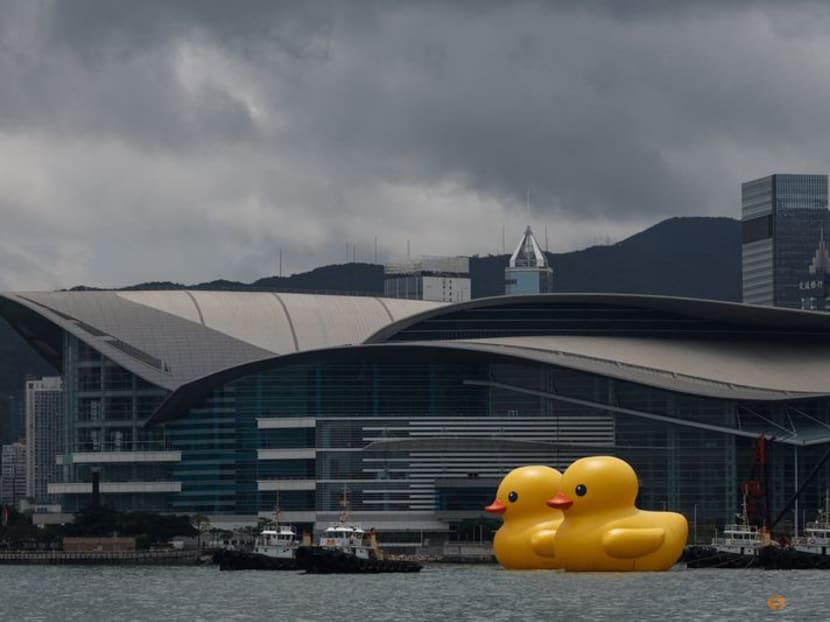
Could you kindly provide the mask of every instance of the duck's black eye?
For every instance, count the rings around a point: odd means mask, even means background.
[[[518,498],[518,493],[514,491],[511,491],[508,496],[508,500],[512,503],[516,502]]]
[[[580,497],[585,495],[587,492],[587,488],[584,484],[580,484],[576,486],[575,490],[575,494]]]

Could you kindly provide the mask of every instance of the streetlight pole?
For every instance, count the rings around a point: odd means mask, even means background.
[[[799,491],[798,470],[798,446],[794,444],[794,492]],[[794,538],[798,538],[798,498],[797,495],[794,502],[793,511],[794,523],[793,527],[794,533]]]
[[[693,509],[693,544],[697,545],[697,504],[694,504]]]

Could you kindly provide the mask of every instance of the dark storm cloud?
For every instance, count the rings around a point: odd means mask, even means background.
[[[50,22],[50,32],[58,42],[79,51],[86,60],[93,62],[104,54],[127,55],[200,31],[213,37],[221,44],[253,52],[272,45],[281,51],[300,58],[315,54],[316,39],[326,38],[331,31],[335,17],[334,3],[311,0],[302,2],[265,0],[248,0],[238,3],[215,0],[182,0],[175,2],[152,0],[141,2],[115,3],[98,0],[80,0],[72,3],[56,2]]]
[[[122,3],[75,0],[71,2],[12,2],[0,6],[0,193],[12,229],[33,214],[64,234],[61,266],[56,285],[71,277],[117,284],[168,277],[186,281],[224,277],[250,280],[272,272],[278,247],[301,268],[342,258],[345,244],[368,246],[378,234],[383,256],[414,238],[430,253],[490,251],[502,223],[519,232],[529,194],[534,220],[550,224],[557,248],[624,233],[672,215],[736,215],[739,182],[774,170],[827,172],[825,117],[830,91],[822,76],[830,48],[830,12],[820,3],[671,2],[643,0],[628,2],[289,2],[151,1]],[[147,252],[134,233],[162,239],[169,249]]]

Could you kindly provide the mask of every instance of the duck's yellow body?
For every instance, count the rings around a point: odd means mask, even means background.
[[[572,571],[657,571],[668,569],[677,562],[687,541],[688,523],[684,516],[671,512],[656,512],[639,510],[634,505],[638,490],[637,475],[625,461],[609,456],[597,456],[576,460],[563,474],[557,494],[547,504],[564,512],[564,519],[557,530],[554,545],[554,558],[561,569]]]
[[[506,569],[548,569],[560,567],[553,555],[555,534],[563,519],[562,512],[547,506],[546,501],[559,488],[560,472],[550,467],[537,465],[517,468],[506,475],[498,489],[496,500],[485,510],[503,515],[503,525],[497,530],[494,540],[494,553],[499,563]]]

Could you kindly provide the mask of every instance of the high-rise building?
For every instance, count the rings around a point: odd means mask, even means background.
[[[423,258],[402,262],[385,264],[384,269],[384,292],[386,297],[454,303],[471,300],[471,285],[469,265],[469,257],[443,257]]]
[[[0,453],[0,504],[7,506],[12,506],[16,507],[19,502],[24,499],[26,492],[26,445],[20,441],[2,446]]]
[[[61,377],[47,377],[40,379],[27,380],[25,393],[27,458],[26,465],[26,496],[36,503],[48,503],[54,500],[47,495],[47,483],[56,481],[57,472],[56,457],[60,452],[61,417],[63,396],[62,381]]]
[[[817,310],[826,311],[830,310],[830,255],[822,230],[818,246],[808,268],[799,282],[799,289],[801,293],[801,308],[807,310]]]
[[[25,436],[25,418],[22,395],[21,391],[17,391],[8,395],[0,395],[0,445],[12,443]]]
[[[775,174],[742,184],[742,276],[743,301],[747,303],[796,308],[802,307],[802,292],[799,288],[805,269],[810,263],[823,229],[830,223],[828,208],[828,183],[826,175],[805,175]]]
[[[509,265],[505,270],[505,294],[534,294],[551,292],[553,271],[532,232],[529,225],[509,261]]]

